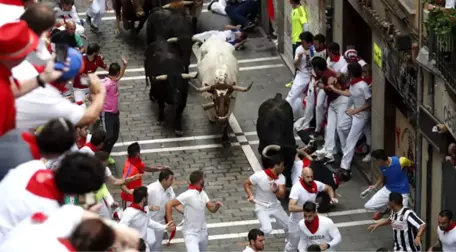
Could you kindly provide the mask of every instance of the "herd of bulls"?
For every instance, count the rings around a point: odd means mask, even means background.
[[[249,91],[253,83],[246,87],[238,86],[239,69],[237,60],[234,54],[235,48],[220,37],[214,36],[203,42],[193,39],[196,32],[196,24],[203,5],[203,0],[186,1],[178,0],[115,0],[115,8],[118,30],[122,20],[125,29],[133,29],[136,33],[140,31],[147,20],[147,44],[144,65],[147,86],[151,85],[149,95],[150,99],[158,104],[158,121],[161,125],[165,119],[165,104],[172,105],[174,113],[174,123],[173,128],[177,136],[183,136],[182,121],[182,114],[185,109],[190,85],[200,92],[205,101],[201,105],[208,115],[210,121],[220,123],[222,131],[222,140],[225,144],[229,143],[228,132],[228,119],[233,111],[236,99],[236,91],[245,92]],[[304,151],[296,148],[293,125],[293,114],[291,106],[283,99],[280,93],[273,98],[265,101],[258,110],[257,131],[259,142],[258,152],[262,154],[262,162],[264,167],[270,167],[268,155],[276,151],[281,151],[285,158],[285,175],[287,179],[287,184],[291,185],[291,173],[297,152],[308,156]],[[200,47],[196,56],[198,61],[198,69],[197,74],[189,74],[190,60],[195,43]],[[320,161],[312,161],[311,168],[317,168],[323,165]],[[196,79],[200,83],[199,87],[192,84],[191,79]],[[134,27],[135,21],[139,21],[138,27]],[[333,175],[322,175],[331,179]]]

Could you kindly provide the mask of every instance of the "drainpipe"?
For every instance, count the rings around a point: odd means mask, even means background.
[[[422,172],[424,167],[422,165],[422,137],[419,130],[416,130],[416,139],[417,143],[416,158],[416,174],[415,203],[415,212],[421,217],[422,187]],[[420,122],[420,107],[423,102],[423,69],[420,64],[419,66],[417,80],[417,105],[416,109],[417,113],[416,118],[416,124],[419,129]],[[423,30],[423,9],[421,6],[423,5],[423,1],[419,0],[418,17],[419,33],[418,50],[420,50],[422,46]]]

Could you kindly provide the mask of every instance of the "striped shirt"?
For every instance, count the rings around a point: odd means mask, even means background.
[[[403,208],[397,212],[392,212],[390,218],[393,231],[394,239],[394,251],[414,251],[412,252],[420,251],[420,246],[415,246],[414,241],[417,235],[419,227],[425,223],[416,215],[416,213],[412,210],[403,206]]]

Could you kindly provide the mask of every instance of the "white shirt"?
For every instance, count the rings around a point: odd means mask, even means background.
[[[346,61],[343,57],[340,57],[339,61],[335,62],[331,61],[329,56],[327,59],[327,67],[331,68],[334,72],[339,73],[340,73],[343,67],[346,66],[347,62]]]
[[[246,246],[246,248],[242,251],[245,252],[257,252],[250,247],[251,246]]]
[[[261,205],[262,203],[271,204],[270,207],[280,206],[280,202],[272,191],[271,185],[275,182],[278,186],[283,185],[286,183],[285,177],[281,174],[279,175],[277,180],[270,180],[269,176],[263,171],[259,171],[250,176],[249,180],[255,187],[255,200],[260,203],[261,204],[256,204],[256,209],[264,209],[265,207]]]
[[[150,244],[153,244],[155,241],[155,237],[151,237],[151,232],[148,236],[147,227],[155,230],[164,231],[165,229],[165,225],[156,222],[150,219],[150,212],[146,206],[143,211],[132,207],[127,207],[123,214],[121,221],[120,219],[120,224],[124,224],[131,228],[136,229],[139,233],[141,238],[142,238]]]
[[[445,8],[452,9],[450,8],[455,8],[456,6],[456,0],[445,0]]]
[[[190,189],[177,196],[177,200],[184,206],[184,222],[182,230],[183,234],[188,233],[198,234],[202,231],[207,230],[207,226],[205,218],[206,205],[210,200],[204,190],[200,192],[194,189]]]
[[[34,160],[22,164],[11,170],[8,173],[0,183],[0,191],[9,193],[2,193],[0,208],[0,244],[2,239],[2,236],[6,234],[19,223],[36,212],[42,212],[45,214],[49,214],[60,208],[59,200],[63,200],[63,196],[58,190],[53,181],[53,172],[47,169],[42,161],[38,160]]]
[[[80,24],[80,19],[77,13],[75,6],[73,5],[71,10],[69,11],[65,11],[63,10],[59,7],[58,6],[54,8],[55,16],[57,21],[62,21],[67,22],[65,21],[71,20],[75,22],[76,23]]]
[[[437,233],[442,246],[442,251],[445,252],[452,252],[456,251],[456,228],[454,228],[448,232],[446,232],[442,231],[438,226],[437,229]]]
[[[325,184],[322,183],[318,181],[314,181],[316,185],[317,190],[315,193],[311,193],[306,190],[302,185],[300,182],[298,182],[292,186],[292,188],[290,192],[289,198],[293,200],[297,200],[297,204],[300,208],[301,207],[308,201],[313,202],[315,203],[318,192],[322,192],[325,188]],[[297,223],[304,218],[303,212],[291,212],[290,215],[290,220]]]
[[[65,118],[72,122],[75,125],[84,117],[84,108],[68,100],[61,95],[58,89],[51,85],[46,85],[44,89],[40,87],[35,89],[29,93],[15,100],[16,108],[16,120],[17,128],[28,131],[33,130],[45,124],[51,119],[61,117]],[[14,71],[16,67],[13,71],[13,76],[19,80],[26,80],[31,78],[18,78]]]
[[[310,77],[312,72],[311,59],[312,58],[310,50],[305,50],[301,44],[296,50],[295,53],[295,60],[297,60],[299,55],[302,54],[304,54],[301,60],[301,64],[299,66],[299,71],[296,73],[306,75]]]
[[[348,72],[348,65],[349,65],[347,61],[347,64],[346,64],[341,68],[340,73],[347,74]],[[363,59],[361,59],[358,61],[358,65],[359,63],[361,67],[362,67],[367,64]]]
[[[354,84],[350,84],[349,90],[350,94],[350,106],[353,105],[355,109],[361,107],[367,103],[367,102],[371,97],[371,91],[368,84],[364,81],[360,81]],[[369,110],[365,110],[355,115],[354,116],[362,118],[368,118],[369,116]]]
[[[326,251],[335,251],[334,247],[338,245],[341,241],[341,235],[337,227],[332,220],[324,216],[318,215],[319,221],[319,227],[315,233],[311,233],[305,224],[303,219],[299,222],[299,226],[301,234],[300,242],[298,247],[299,251],[306,251],[307,247],[313,245],[329,244],[330,248]]]
[[[64,238],[68,237],[76,226],[80,223],[83,213],[82,208],[75,206],[64,206],[53,214],[49,216],[45,216],[49,218],[43,222],[38,221],[34,221],[30,218],[25,220],[9,233],[7,238],[0,246],[0,252],[44,251],[49,252],[68,252],[71,250],[58,238]]]
[[[321,51],[320,52],[316,51],[315,52],[314,58],[315,56],[322,57],[324,59],[328,58],[327,57],[327,51],[326,49]]]
[[[174,192],[172,187],[167,188],[169,189],[164,190],[164,189],[160,182],[157,180],[157,181],[152,183],[147,186],[148,190],[148,204],[151,206],[159,206],[160,210],[159,211],[155,211],[151,213],[151,219],[157,222],[164,224],[165,222],[165,207],[167,202],[175,198],[176,198],[176,196]]]

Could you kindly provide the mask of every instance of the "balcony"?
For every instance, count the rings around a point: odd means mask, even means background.
[[[435,66],[438,69],[439,73],[456,96],[456,36],[451,33],[442,35],[438,34],[432,30],[430,30],[428,39],[429,51],[430,60]]]

